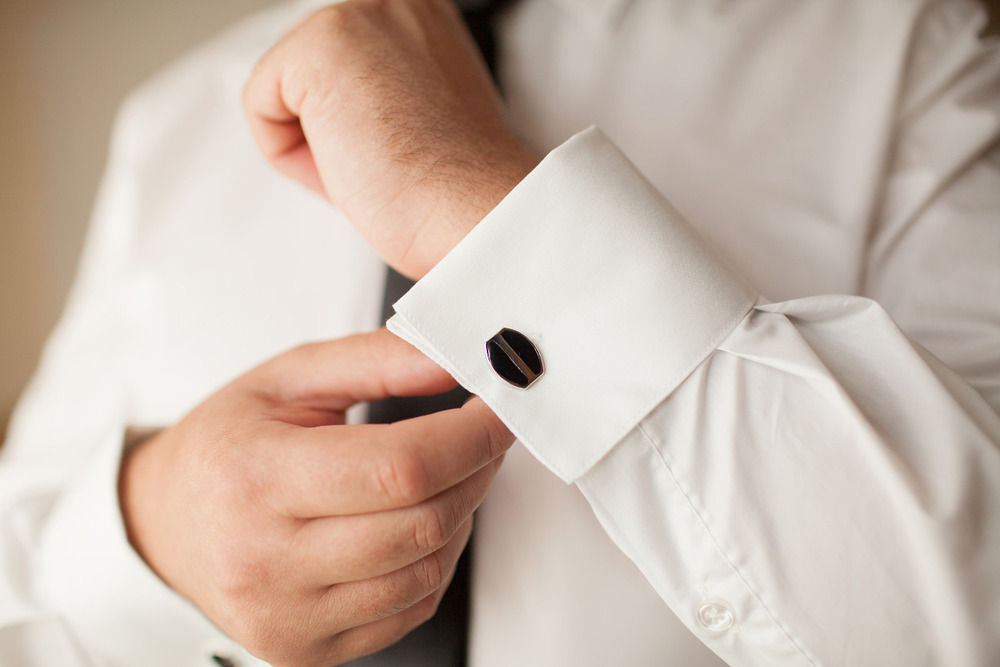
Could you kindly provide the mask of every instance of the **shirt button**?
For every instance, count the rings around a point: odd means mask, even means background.
[[[699,623],[705,628],[709,630],[719,632],[727,630],[735,623],[735,613],[727,603],[718,601],[705,602],[697,611],[697,618]]]

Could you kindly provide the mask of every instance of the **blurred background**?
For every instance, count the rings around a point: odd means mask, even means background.
[[[273,0],[0,0],[0,437],[4,433],[13,406],[37,362],[43,342],[58,318],[71,282],[106,153],[109,132],[117,106],[130,89],[184,51],[236,19],[269,4]],[[1000,0],[987,0],[992,18],[989,32],[997,33]]]
[[[177,56],[240,17],[270,4],[274,0],[0,0],[0,437],[5,431],[14,403],[36,365],[42,345],[61,312],[75,269],[103,165],[114,113],[128,91]]]

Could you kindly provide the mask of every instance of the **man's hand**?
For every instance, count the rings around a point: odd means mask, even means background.
[[[244,104],[257,145],[277,169],[326,196],[344,212],[386,262],[413,279],[421,277],[480,221],[537,163],[539,159],[518,140],[507,125],[499,97],[486,68],[454,5],[446,0],[350,0],[319,11],[285,37],[258,65],[244,93]]]
[[[513,437],[478,398],[463,407],[390,425],[344,425],[344,411],[353,403],[396,395],[431,394],[455,386],[447,374],[406,343],[381,330],[371,334],[297,348],[261,366],[219,391],[178,423],[138,447],[123,463],[120,492],[130,538],[138,551],[165,582],[196,604],[213,622],[257,656],[276,665],[334,665],[391,644],[433,614],[471,531],[471,513],[482,501]]]

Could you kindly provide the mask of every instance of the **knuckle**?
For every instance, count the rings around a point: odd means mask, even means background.
[[[326,36],[335,39],[350,35],[357,31],[362,8],[361,3],[338,3],[327,6],[314,13],[307,21],[304,28],[317,30],[321,36]]]
[[[421,505],[415,521],[413,542],[417,553],[424,554],[433,552],[444,546],[451,532],[451,522],[443,512],[432,503]]]
[[[376,466],[377,483],[381,491],[386,497],[402,506],[410,506],[420,502],[426,498],[429,492],[430,483],[426,469],[421,458],[413,453],[395,452],[390,456],[384,457]]]
[[[311,15],[306,21],[304,25],[314,25],[326,27],[338,26],[344,21],[351,10],[351,3],[335,3],[323,7]]]
[[[435,552],[417,561],[413,565],[413,576],[419,588],[424,592],[434,591],[441,587],[445,580],[446,576],[446,570],[440,552]]]

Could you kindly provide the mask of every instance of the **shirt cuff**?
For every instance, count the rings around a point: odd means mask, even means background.
[[[234,645],[189,602],[162,582],[132,548],[125,533],[117,492],[123,433],[117,428],[108,436],[87,467],[60,498],[48,522],[42,539],[38,573],[39,593],[46,606],[58,614],[87,648],[110,665],[143,665],[149,667],[170,667],[211,664],[211,653],[234,650]]]
[[[583,475],[681,383],[745,316],[757,300],[754,291],[727,268],[683,219],[599,129],[592,128],[578,134],[548,155],[466,238],[395,305],[396,314],[387,327],[436,361],[472,392],[480,395],[525,445],[549,469],[568,483]],[[506,327],[521,332],[537,347],[545,372],[525,390],[507,383],[494,372],[485,353],[485,342]]]

